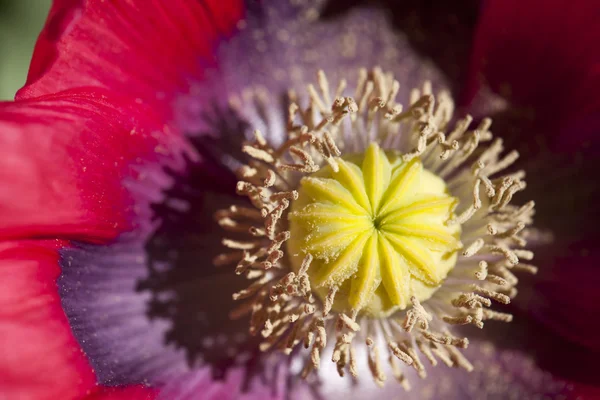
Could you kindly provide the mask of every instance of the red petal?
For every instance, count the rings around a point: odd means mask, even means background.
[[[95,385],[95,378],[86,358],[72,334],[66,317],[62,309],[55,282],[60,272],[57,262],[58,256],[55,250],[57,243],[7,242],[0,244],[0,349],[0,397],[7,399],[36,400],[75,399],[85,394]]]
[[[571,399],[580,400],[593,399],[600,399],[600,386],[584,385],[576,385],[573,390],[573,395],[568,398]]]
[[[75,87],[90,86],[109,88],[149,101],[168,101],[175,90],[187,87],[189,78],[200,78],[203,64],[211,63],[213,46],[220,36],[231,32],[243,12],[241,0],[171,0],[167,2],[160,0],[103,1],[95,0],[85,1],[61,0],[55,1],[45,26],[36,45],[26,86],[17,95],[18,99],[29,98]]]
[[[82,238],[97,240],[113,237],[128,226],[129,208],[131,201],[122,181],[133,174],[131,163],[154,155],[156,144],[168,137],[175,140],[173,135],[165,135],[161,120],[152,114],[152,110],[117,96],[109,96],[103,91],[72,90],[64,93],[33,100],[0,104],[0,214],[0,237],[29,237],[36,236]]]
[[[152,400],[156,398],[156,392],[153,390],[143,386],[134,386],[125,388],[117,387],[102,387],[96,392],[89,396],[85,397],[85,400]]]
[[[561,246],[561,254],[557,254],[556,244],[548,256],[541,259],[551,258],[541,266],[549,271],[540,271],[540,276],[535,283],[535,297],[531,299],[534,314],[547,326],[560,335],[578,344],[600,353],[600,343],[597,336],[600,331],[600,321],[597,316],[600,315],[600,294],[598,290],[600,286],[600,252],[597,251],[595,241],[585,244],[577,244],[568,247]]]
[[[552,119],[552,123],[566,123],[574,118],[600,111],[600,52],[596,50],[600,41],[600,2],[593,0],[579,2],[575,5],[571,0],[490,0],[485,2],[474,42],[470,83],[467,97],[473,96],[480,84],[488,84],[496,91],[507,96],[517,104],[533,107],[539,120]]]

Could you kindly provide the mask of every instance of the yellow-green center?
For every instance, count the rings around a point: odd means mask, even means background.
[[[423,168],[419,158],[404,163],[400,154],[384,151],[376,144],[371,144],[365,153],[337,159],[338,171],[329,166],[301,180],[298,199],[292,203],[289,216],[291,237],[287,244],[293,268],[297,271],[306,253],[311,254],[314,258],[308,273],[313,288],[323,299],[332,288],[338,289],[333,309],[361,311],[376,317],[384,317],[394,310],[407,308],[411,295],[422,301],[430,297],[454,266],[460,244],[460,224],[448,225],[447,221],[452,217],[458,199],[449,196],[445,181]]]

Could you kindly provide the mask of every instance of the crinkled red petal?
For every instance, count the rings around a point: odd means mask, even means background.
[[[600,1],[588,0],[575,3],[569,0],[489,0],[484,3],[474,42],[469,84],[466,97],[471,99],[482,84],[487,84],[495,91],[509,97],[515,104],[531,107],[538,121],[550,120],[553,128],[600,112],[600,53],[597,49],[600,42]]]
[[[166,142],[176,140],[151,108],[132,102],[127,98],[111,94],[104,90],[75,89],[53,95],[31,100],[0,104],[0,217],[0,238],[60,237],[98,241],[112,238],[120,232],[130,227],[132,198],[124,186],[124,179],[136,175],[131,165],[151,158],[170,149],[175,151],[177,147]]]
[[[600,285],[600,254],[594,241],[588,240],[587,243],[579,243],[560,247],[561,251],[552,253],[547,257],[542,256],[543,267],[548,271],[535,280],[535,297],[531,300],[534,314],[547,326],[560,335],[576,343],[600,354],[600,344],[598,337],[600,326],[600,293],[598,289]]]
[[[56,241],[40,242],[23,242],[0,242],[0,350],[0,397],[4,399],[37,400],[75,399],[81,397],[92,390],[95,384],[94,374],[86,358],[72,334],[66,317],[62,308],[55,281],[60,272],[56,249],[60,243]]]
[[[168,105],[173,93],[184,91],[191,79],[201,77],[203,67],[214,62],[213,48],[215,42],[232,31],[243,12],[242,0],[133,0],[129,1],[113,0],[91,0],[87,1],[61,0],[54,2],[49,17],[36,45],[26,86],[18,92],[17,99],[29,98],[56,92],[75,87],[88,86],[107,88],[150,102]]]

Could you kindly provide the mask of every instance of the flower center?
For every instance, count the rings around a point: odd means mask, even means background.
[[[446,223],[451,219],[458,200],[450,196],[443,180],[423,168],[421,160],[417,157],[405,163],[398,152],[385,152],[374,142],[363,155],[352,155],[336,160],[337,172],[330,165],[301,180],[298,199],[292,202],[289,218],[291,236],[287,243],[293,269],[297,272],[306,254],[313,256],[312,265],[308,272],[313,290],[323,298],[332,290],[338,291],[332,308],[341,311],[361,311],[376,317],[383,317],[398,309],[405,309],[410,303],[410,297],[414,296],[421,301],[428,299],[455,265],[460,242],[460,225]]]
[[[509,204],[515,194],[525,189],[524,171],[498,175],[516,161],[519,153],[511,152],[502,157],[503,141],[493,138],[490,119],[485,118],[473,129],[469,129],[472,119],[469,115],[451,124],[454,105],[446,92],[434,97],[429,83],[411,93],[407,109],[395,101],[400,84],[378,68],[359,71],[353,98],[343,78],[333,91],[323,71],[318,71],[318,89],[311,84],[303,101],[291,90],[283,139],[268,140],[258,129],[242,149],[249,161],[238,170],[237,192],[248,199],[247,206],[233,206],[216,214],[219,224],[229,233],[222,243],[229,249],[214,260],[218,266],[236,261],[235,273],[245,275],[253,283],[232,296],[241,303],[231,316],[250,315],[250,334],[262,336],[261,350],[279,349],[289,355],[299,345],[311,349],[301,374],[305,377],[320,368],[322,355],[329,351],[340,375],[357,375],[361,349],[374,381],[381,386],[386,379],[379,346],[384,344],[391,373],[405,388],[409,386],[397,362],[413,367],[422,378],[427,374],[419,353],[435,366],[439,361],[471,371],[474,366],[457,350],[468,347],[468,338],[454,336],[453,325],[473,325],[481,329],[487,320],[510,322],[512,315],[491,310],[492,301],[507,304],[516,294],[516,271],[535,273],[536,267],[520,261],[532,259],[533,253],[525,248],[528,238],[537,235],[531,226],[534,209],[533,201],[519,207]],[[241,113],[253,107],[265,108],[264,96],[257,95],[254,101],[249,93],[244,99],[235,98],[230,102]]]

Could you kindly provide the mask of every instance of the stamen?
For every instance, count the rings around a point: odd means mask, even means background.
[[[476,254],[482,249],[485,244],[485,241],[481,238],[479,238],[463,251],[463,256],[467,257],[471,257]]]
[[[388,342],[389,349],[396,358],[408,365],[411,365],[413,362],[413,358],[412,358],[406,353],[399,348],[397,343],[393,342]]]
[[[429,323],[433,318],[421,305],[414,295],[411,299],[411,303],[413,304],[413,308],[407,311],[405,320],[404,324],[404,328],[407,332],[411,332],[415,324],[419,324],[420,329],[424,330],[428,330]]]
[[[423,332],[423,337],[435,343],[443,344],[449,346],[454,346],[462,348],[467,348],[468,344],[468,339],[464,338],[461,339],[452,337],[453,336],[442,334],[435,334],[428,331]]]
[[[453,367],[454,363],[451,359],[448,353],[448,347],[441,347],[441,346],[434,343],[432,345],[432,351],[445,365],[449,367]]]
[[[428,360],[431,364],[432,366],[436,366],[437,365],[437,361],[432,352],[432,350],[429,344],[427,344],[422,340],[416,340],[416,343],[418,348],[421,352]]]
[[[329,291],[324,303],[324,307],[323,312],[324,316],[327,316],[331,310],[333,306],[335,300],[335,296],[338,290],[338,286],[332,286],[329,290]]]
[[[258,160],[263,161],[268,163],[272,163],[274,160],[273,156],[266,151],[263,150],[255,147],[249,146],[243,146],[242,151],[246,153],[250,156]]]

